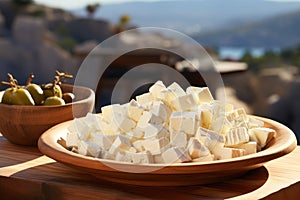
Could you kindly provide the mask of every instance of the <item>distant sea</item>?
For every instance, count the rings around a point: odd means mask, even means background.
[[[227,59],[240,60],[246,52],[248,52],[254,57],[259,57],[263,55],[268,51],[279,52],[281,51],[280,48],[273,48],[255,47],[227,47],[223,46],[218,48],[218,54],[220,59]]]

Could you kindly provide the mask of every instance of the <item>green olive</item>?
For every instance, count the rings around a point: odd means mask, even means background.
[[[51,96],[53,97],[48,97],[45,101],[43,105],[47,106],[60,105],[65,105],[65,101],[61,98],[56,96]]]
[[[53,83],[49,83],[45,85],[43,89],[44,91],[44,95],[45,99],[49,97],[56,96],[60,98],[62,98],[62,91],[60,86],[58,85],[54,85],[53,87]]]
[[[65,103],[73,103],[71,102],[75,99],[75,95],[72,93],[63,93],[62,98],[63,100],[64,98]]]
[[[40,86],[36,84],[32,83],[30,83],[30,84],[26,86],[27,91],[28,90],[32,97],[35,103],[35,105],[40,105],[44,102],[45,98],[43,93],[44,93]]]
[[[2,99],[2,103],[6,104],[15,105],[35,105],[34,101],[30,94],[26,89],[22,88],[18,88],[12,87],[14,88],[10,88],[6,89],[3,95]]]

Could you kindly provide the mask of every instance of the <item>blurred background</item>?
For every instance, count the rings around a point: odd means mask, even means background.
[[[0,0],[0,80],[7,80],[7,73],[12,73],[21,84],[25,83],[28,75],[32,72],[36,74],[35,82],[40,83],[51,82],[56,70],[64,71],[75,75],[81,64],[90,51],[102,41],[120,32],[134,28],[147,26],[169,28],[186,34],[201,44],[215,61],[216,69],[221,73],[228,101],[232,103],[237,107],[243,106],[248,113],[272,118],[283,123],[292,129],[300,138],[300,83],[299,79],[300,59],[300,1],[294,0],[167,0],[75,0]],[[96,110],[100,110],[101,106],[108,104],[111,90],[121,76],[134,66],[149,63],[159,63],[167,65],[181,72],[192,85],[205,86],[203,78],[190,66],[198,62],[186,61],[179,56],[168,52],[145,49],[140,51],[128,53],[115,60],[106,71],[98,84]],[[175,41],[160,33],[153,33],[152,37],[162,43],[175,44]],[[125,44],[129,39],[135,43],[144,42],[136,33],[130,38],[124,38]],[[218,90],[213,90],[214,95],[218,96]],[[2,91],[5,86],[0,86]]]

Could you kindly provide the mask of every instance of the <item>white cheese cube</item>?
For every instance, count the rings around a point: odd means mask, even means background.
[[[257,152],[257,143],[253,141],[252,141],[245,143],[234,146],[234,148],[243,149],[245,150],[245,155],[247,155],[252,154]]]
[[[197,112],[178,112],[176,111],[172,113],[169,120],[170,120],[169,129],[171,131],[180,132],[184,132],[189,135],[193,136],[195,133],[198,126],[198,122],[196,119]]]
[[[189,154],[192,159],[196,159],[201,157],[209,155],[210,153],[209,149],[203,144],[202,143],[201,141],[196,138],[193,137],[191,138],[190,139],[187,147],[188,149]]]
[[[96,144],[92,142],[80,141],[79,145],[78,146],[78,153],[82,155],[93,156],[93,157],[97,157],[101,156],[102,149]]]
[[[264,148],[268,143],[270,141],[274,138],[276,134],[275,130],[271,129],[272,128],[258,127],[260,128],[255,128],[249,129],[250,140],[253,141],[257,142],[258,146],[262,148]]]
[[[166,87],[163,83],[162,81],[157,81],[156,83],[152,85],[149,89],[149,91],[152,95],[153,96],[156,98],[158,98],[159,94],[162,90],[166,89]]]
[[[169,107],[165,105],[162,101],[154,101],[150,110],[150,112],[154,114],[154,115],[159,117],[160,118],[165,122],[167,121],[171,113],[171,111]]]
[[[136,100],[138,104],[143,106],[144,105],[148,103],[151,103],[154,99],[154,97],[149,93],[145,93],[143,94],[142,94],[138,96],[136,96]]]
[[[101,113],[103,118],[107,121],[109,122],[112,121],[114,114],[117,113],[122,114],[120,113],[125,113],[125,111],[126,111],[124,107],[119,104],[113,104],[111,105],[103,106],[101,109]]]
[[[226,112],[226,116],[229,122],[233,122],[234,124],[238,124],[242,122],[246,122],[248,121],[248,117],[245,110],[243,109],[245,108],[238,108],[231,112],[227,113]]]
[[[215,160],[214,159],[214,155],[212,154],[208,154],[208,155],[197,158],[192,160],[192,162],[207,162]]]
[[[111,122],[106,122],[105,120],[101,120],[103,121],[100,121],[100,125],[101,131],[102,132],[106,134],[115,134],[119,133],[119,128],[115,123]]]
[[[144,141],[142,140],[137,140],[133,142],[132,145],[137,151],[137,152],[141,152],[145,150],[143,145]]]
[[[176,98],[176,94],[171,90],[169,89],[165,89],[161,91],[160,91],[158,95],[158,99],[162,101],[168,106],[171,108],[172,108],[172,103],[171,105],[172,100]]]
[[[210,151],[211,152],[215,149],[223,147],[225,143],[225,139],[224,135],[219,134],[213,131],[206,129],[202,127],[199,127],[198,129],[195,137],[201,141]]]
[[[176,98],[171,101],[171,105],[173,106],[174,110],[181,111],[188,111],[194,109],[196,107],[196,103],[194,99],[192,94],[188,94],[184,95],[178,96]]]
[[[249,128],[253,128],[262,127],[264,126],[264,122],[253,117],[249,117],[248,120],[248,124],[247,124]]]
[[[130,140],[126,137],[122,135],[119,135],[114,141],[109,150],[109,153],[112,154],[116,155],[116,153],[120,150],[129,150],[131,146]]]
[[[143,141],[143,146],[145,150],[150,152],[153,155],[161,154],[164,149],[164,147],[168,145],[170,143],[168,139],[166,138],[162,138],[158,139],[147,139]]]
[[[92,132],[90,135],[89,141],[94,143],[101,147],[101,148],[105,150],[109,150],[112,144],[115,139],[115,138],[119,136],[119,134],[104,134],[101,132]]]
[[[78,147],[80,141],[79,137],[76,132],[68,132],[67,134],[66,141],[66,145],[68,148],[73,147]]]
[[[218,118],[214,120],[213,120],[211,128],[211,130],[215,130],[213,131],[218,132],[221,134],[225,135],[234,127],[233,124],[232,124],[228,121],[226,117],[222,116]]]
[[[85,118],[75,118],[73,122],[68,128],[69,131],[71,132],[75,132],[79,136],[80,140],[85,140],[83,141],[87,140],[90,134],[91,131],[92,133],[92,128],[85,123]]]
[[[145,139],[149,139],[153,138],[154,139],[158,139],[164,137],[168,138],[168,132],[164,129],[162,125],[158,125],[148,124],[145,128],[141,129],[144,131],[144,137]]]
[[[118,131],[119,130],[123,132],[126,132],[131,131],[134,127],[135,129],[136,123],[132,120],[123,115],[117,113],[115,114],[114,115],[114,122],[111,124],[114,124],[114,127],[118,127]]]
[[[148,124],[162,124],[163,122],[163,120],[157,116],[150,112],[146,111],[144,111],[137,124],[137,127],[141,129],[142,129],[148,126]]]
[[[213,153],[216,160],[230,159],[233,158],[243,156],[245,155],[245,150],[243,149],[231,148],[225,147],[221,147],[219,148],[215,148],[212,153]]]
[[[213,115],[210,109],[202,109],[201,112],[201,117],[200,126],[207,129],[210,129],[212,124],[213,116]]]
[[[175,147],[185,148],[187,145],[187,135],[183,132],[178,132],[174,133],[174,131],[171,135],[170,140],[170,144]]]
[[[191,86],[187,88],[186,93],[188,94],[192,94],[194,98],[196,103],[199,105],[202,103],[209,103],[213,101],[214,99],[209,90],[208,87],[195,87]]]
[[[167,89],[169,89],[174,93],[176,97],[186,95],[186,93],[181,87],[178,83],[174,82],[172,84],[167,87]]]
[[[153,163],[164,163],[164,161],[161,154],[156,154],[158,155],[153,155]]]
[[[162,153],[162,155],[161,155],[164,162],[165,163],[179,163],[191,161],[191,159],[187,152],[183,149],[185,148],[171,147]]]
[[[136,122],[137,122],[142,115],[142,114],[144,110],[145,109],[141,106],[139,106],[135,100],[131,100],[127,108],[128,116],[128,117]]]
[[[244,127],[236,127],[238,128],[233,128],[228,132],[227,133],[225,137],[225,146],[232,146],[241,144],[246,143],[250,140],[249,135],[247,129]]]
[[[225,116],[219,115],[221,116],[215,116],[212,118],[210,130],[214,131],[218,133],[220,133],[223,128],[225,121],[226,117],[225,119]]]
[[[85,118],[85,122],[93,131],[97,131],[101,130],[101,124],[100,126],[102,119],[102,117],[98,114],[88,113]]]
[[[102,159],[115,160],[115,155],[113,154],[111,154],[107,151],[103,151],[101,155],[101,157]]]
[[[142,152],[134,153],[127,153],[130,154],[132,161],[132,163],[137,164],[145,164],[154,163],[153,157],[150,152],[146,151]]]
[[[126,152],[121,151],[119,152],[117,152],[115,158],[116,161],[125,162],[133,163],[132,162],[132,157],[125,153]]]
[[[128,132],[125,132],[125,135],[132,141],[134,141],[140,139],[144,137],[144,132],[140,131],[136,129],[133,130]]]

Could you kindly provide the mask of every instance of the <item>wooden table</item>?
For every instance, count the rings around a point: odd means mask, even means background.
[[[291,153],[285,156],[267,163],[262,167],[251,171],[241,177],[231,180],[225,182],[199,186],[171,187],[145,187],[124,185],[106,182],[96,179],[89,175],[76,171],[41,154],[37,148],[13,145],[0,135],[0,199],[73,199],[172,199],[222,199],[226,198],[233,199],[259,199],[263,198],[270,199],[297,199],[300,195],[300,145]]]

